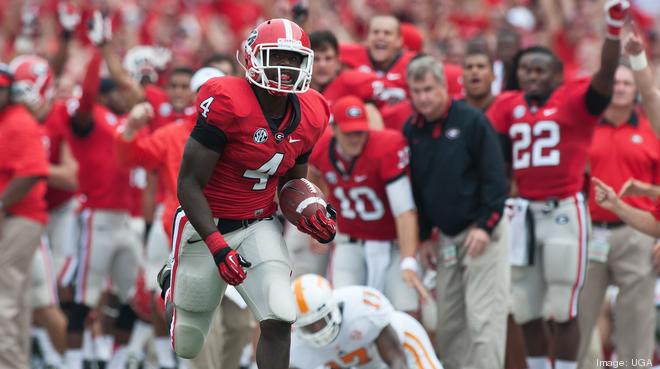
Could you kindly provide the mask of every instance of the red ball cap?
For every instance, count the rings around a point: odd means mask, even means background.
[[[364,103],[358,98],[354,96],[345,96],[336,101],[331,108],[334,124],[338,126],[341,132],[346,133],[360,131],[369,131],[369,123],[367,117]]]

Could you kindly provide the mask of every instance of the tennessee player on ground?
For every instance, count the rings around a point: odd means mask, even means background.
[[[173,237],[174,257],[169,293],[166,297],[168,308],[174,307],[171,335],[173,347],[179,356],[189,358],[197,355],[203,344],[209,328],[209,323],[228,283],[235,285],[260,323],[261,333],[256,352],[257,365],[264,369],[283,369],[288,367],[291,323],[295,320],[295,303],[290,288],[291,266],[280,223],[273,217],[277,207],[274,200],[278,184],[306,176],[308,158],[312,148],[327,126],[329,112],[325,99],[315,91],[309,89],[313,59],[308,37],[298,25],[286,19],[273,19],[260,24],[249,36],[244,44],[246,78],[228,77],[211,79],[201,87],[197,98],[198,118],[185,147],[178,179],[178,195],[182,208],[175,216]],[[321,242],[329,242],[334,238],[335,224],[326,212],[319,211],[312,217],[304,217],[298,226]]]
[[[346,368],[383,369],[387,368],[396,369],[410,368],[421,369],[442,369],[424,328],[413,318],[407,314],[395,310],[385,296],[373,288],[361,286],[350,286],[332,289],[329,282],[319,275],[307,274],[296,278],[292,287],[296,299],[297,317],[292,338],[290,367],[298,369],[312,369],[323,367],[334,369]]]
[[[391,130],[377,131],[369,129],[365,108],[361,100],[354,96],[347,96],[336,101],[331,110],[334,121],[334,136],[326,135],[318,143],[310,159],[312,179],[326,188],[329,201],[338,205],[338,219],[339,231],[333,256],[331,276],[334,286],[367,285],[384,292],[398,309],[415,314],[419,306],[415,290],[424,295],[424,289],[417,276],[418,269],[416,259],[417,231],[417,215],[407,171],[408,167],[408,148],[403,134]]]
[[[591,139],[600,115],[607,106],[612,92],[620,51],[619,35],[630,4],[625,0],[611,0],[606,2],[608,34],[601,53],[601,67],[592,78],[582,79],[561,84],[562,64],[552,52],[542,47],[532,47],[521,51],[517,59],[517,79],[522,91],[501,94],[487,113],[496,130],[510,139],[511,164],[519,196],[529,207],[534,218],[535,240],[529,253],[533,261],[512,269],[513,310],[516,321],[522,324],[527,342],[528,362],[532,369],[548,367],[547,352],[549,338],[544,334],[543,319],[550,321],[554,328],[553,340],[558,368],[575,368],[580,336],[576,319],[579,292],[586,274],[586,251],[589,221],[582,193],[584,174]]]

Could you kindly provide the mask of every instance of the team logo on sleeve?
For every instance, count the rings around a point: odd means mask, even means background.
[[[253,140],[256,144],[260,144],[265,143],[268,137],[268,133],[267,130],[263,128],[259,128],[254,132],[253,136]]]

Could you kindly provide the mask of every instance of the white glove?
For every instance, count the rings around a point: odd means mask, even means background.
[[[112,31],[111,20],[103,15],[100,11],[96,10],[94,13],[91,20],[90,20],[88,36],[93,43],[98,46],[101,46],[107,42],[111,41],[112,37]]]
[[[59,22],[63,29],[67,32],[73,32],[79,24],[81,20],[80,14],[77,8],[71,3],[65,3],[63,2],[58,5],[58,18]]]
[[[605,9],[607,29],[607,37],[613,39],[619,39],[621,31],[625,23],[625,19],[630,9],[630,2],[627,0],[607,0],[605,4]]]

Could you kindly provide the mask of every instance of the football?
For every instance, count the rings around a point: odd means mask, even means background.
[[[282,188],[279,195],[279,205],[286,219],[292,223],[297,224],[301,216],[313,216],[319,210],[326,211],[326,201],[323,193],[317,186],[305,178],[289,180]]]

